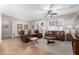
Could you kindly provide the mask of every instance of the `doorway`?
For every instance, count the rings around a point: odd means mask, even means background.
[[[2,19],[2,38],[8,38],[12,36],[12,22],[11,21],[6,19]]]

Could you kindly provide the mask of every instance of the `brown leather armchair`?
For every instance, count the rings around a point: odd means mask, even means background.
[[[34,37],[42,38],[43,37],[42,33],[39,33],[39,30],[34,30],[33,38]]]
[[[23,29],[22,31],[21,29],[20,34],[21,41],[26,43],[31,41],[30,38],[29,36],[28,38],[27,34],[26,36]]]

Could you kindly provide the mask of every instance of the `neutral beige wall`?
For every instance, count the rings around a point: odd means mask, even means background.
[[[12,33],[11,36],[14,37],[18,35],[17,28],[17,24],[22,24],[23,26],[23,30],[24,28],[24,26],[26,23],[29,27],[30,30],[30,26],[31,26],[29,22],[15,18],[10,16],[4,15],[3,15],[2,19],[3,18],[7,17],[6,20],[10,20],[12,22],[11,26],[12,24],[12,31],[11,29]]]
[[[11,37],[12,33],[12,22],[10,17],[2,14],[2,37]]]
[[[79,28],[79,14],[76,18],[75,22],[76,28]]]
[[[1,13],[0,15],[0,41],[1,39]]]
[[[17,28],[17,24],[22,24],[23,25],[23,29],[24,31],[24,26],[26,23],[29,27],[29,28],[25,30],[28,31],[30,29],[30,23],[26,21],[18,20],[12,20],[12,36],[18,36]]]
[[[75,23],[75,20],[77,16],[77,13],[70,13],[72,14],[61,15],[63,16],[58,16],[54,18],[55,19],[60,20],[58,19],[63,19],[63,23],[64,25],[62,26],[68,29],[64,29],[64,30],[67,34],[69,30],[68,27],[68,26],[72,26],[73,27]],[[43,21],[45,22],[45,26],[43,28],[47,27],[45,28],[48,29],[49,27],[47,24],[49,20],[50,19],[45,20],[47,19],[43,19],[40,21],[38,21],[35,23]],[[51,19],[53,20],[53,18]],[[46,24],[46,22],[47,22],[47,23]]]
[[[75,22],[77,15],[75,12],[74,14],[70,14],[63,16],[64,22],[64,29],[65,27],[64,31],[67,33],[69,33],[69,29],[68,26],[72,26],[72,28],[75,26]],[[72,29],[71,30],[74,34],[75,30],[76,29]]]

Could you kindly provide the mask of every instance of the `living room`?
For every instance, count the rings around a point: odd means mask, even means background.
[[[78,46],[74,45],[75,44],[79,44],[79,14],[79,5],[77,4],[2,4],[4,5],[0,5],[0,16],[2,25],[2,29],[1,36],[2,39],[0,39],[1,43],[0,47],[1,52],[0,54],[4,54],[2,55],[9,54],[13,54],[17,55],[15,54],[34,55],[43,55],[41,54],[46,55],[70,55],[79,54]],[[77,42],[74,40],[77,39]]]

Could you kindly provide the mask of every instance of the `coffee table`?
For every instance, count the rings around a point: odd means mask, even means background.
[[[47,44],[54,43],[56,42],[54,41],[56,37],[47,37],[47,42],[48,40]]]

